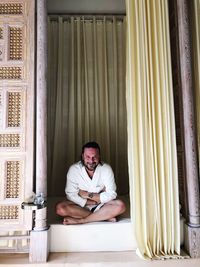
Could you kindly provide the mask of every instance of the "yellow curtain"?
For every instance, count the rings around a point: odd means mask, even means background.
[[[200,104],[199,106],[200,100],[200,0],[192,0],[191,2],[192,8],[192,12],[191,16],[192,20],[192,30],[193,48],[192,50],[193,56],[194,82],[196,107],[197,121],[197,132],[198,144],[198,148],[199,160],[200,158]],[[200,164],[199,166],[199,171],[200,169]]]
[[[128,134],[128,154],[130,185],[131,204],[131,215],[134,221],[136,237],[138,244],[139,253],[144,257],[152,258],[155,257],[175,257],[180,254],[180,228],[178,186],[177,158],[173,98],[171,69],[169,33],[168,10],[167,1],[157,0],[126,0],[127,20],[127,112]]]
[[[58,17],[49,17],[48,28],[48,180],[48,196],[60,196],[64,195],[64,190],[67,170],[71,164],[80,159],[81,147],[86,142],[94,140],[98,142],[101,148],[102,154],[102,160],[110,164],[114,170],[119,194],[127,194],[129,189],[128,174],[127,151],[126,95],[125,75],[126,31],[124,18],[110,17],[103,16],[99,17],[91,16],[90,18],[81,16],[69,17],[62,16]]]

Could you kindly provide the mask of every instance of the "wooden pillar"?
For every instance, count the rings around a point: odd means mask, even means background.
[[[47,15],[46,0],[36,0],[37,10],[37,59],[36,88],[36,195],[40,195],[46,198],[47,194]],[[48,253],[49,249],[48,242],[47,212],[46,207],[40,210],[36,210],[35,217],[35,225],[34,229],[31,233],[31,237],[30,250],[29,258],[31,262],[43,262],[47,261]]]
[[[185,229],[185,246],[189,254],[193,257],[200,257],[200,203],[199,184],[198,171],[197,148],[196,128],[194,108],[194,96],[192,67],[192,63],[191,46],[189,5],[189,0],[177,0],[178,31],[179,37],[180,65],[183,108],[184,143],[185,153],[186,184],[187,196],[188,213],[187,222]]]
[[[37,0],[37,76],[36,93],[37,97],[36,108],[36,193],[43,193],[46,197],[47,193],[47,19],[46,0]]]
[[[43,194],[43,198],[47,196],[47,15],[46,0],[38,0],[37,3],[37,71],[36,78],[37,76],[36,85],[36,195]],[[35,230],[42,230],[46,228],[46,209],[41,209],[43,210],[36,211],[36,215]]]

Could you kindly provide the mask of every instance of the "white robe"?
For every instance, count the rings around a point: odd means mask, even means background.
[[[100,200],[102,204],[106,203],[111,200],[115,199],[117,195],[116,190],[116,186],[114,176],[112,169],[109,165],[105,163],[99,164],[96,168],[92,180],[89,176],[84,166],[80,160],[79,162],[72,165],[69,169],[67,176],[65,191],[67,198],[82,207],[86,206],[87,199],[82,198],[78,195],[79,189],[94,193],[100,193]],[[100,192],[104,189],[105,187],[105,192]]]

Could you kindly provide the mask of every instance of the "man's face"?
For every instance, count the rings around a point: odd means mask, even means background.
[[[86,148],[85,147],[84,152],[82,155],[82,159],[85,166],[89,171],[94,171],[98,164],[99,164],[100,158],[99,150],[95,148]]]

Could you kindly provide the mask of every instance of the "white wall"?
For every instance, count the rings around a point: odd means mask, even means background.
[[[90,14],[100,13],[121,14],[125,14],[125,0],[47,0],[47,3],[48,13],[54,13],[56,14],[61,13],[70,14],[68,13],[83,14],[81,13]]]

